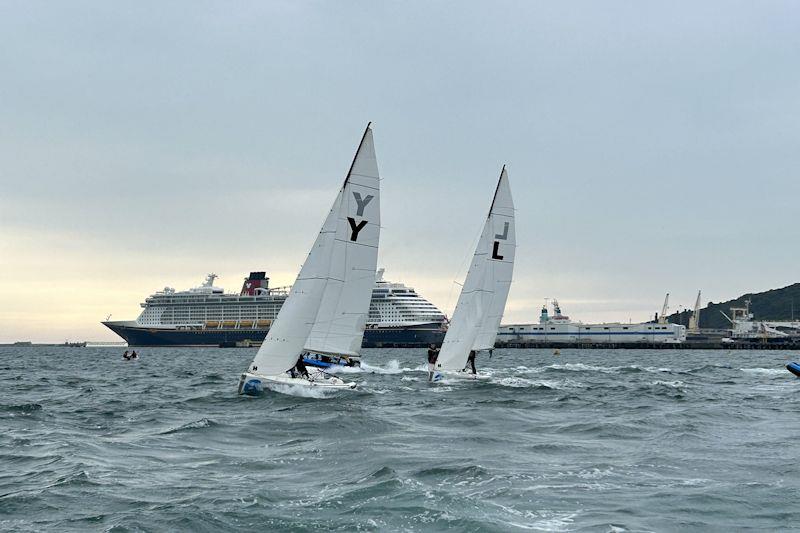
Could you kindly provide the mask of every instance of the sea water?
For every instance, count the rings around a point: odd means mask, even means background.
[[[758,529],[772,531],[800,528],[798,501],[800,482],[800,381],[783,368],[793,355],[776,351],[596,350],[496,350],[492,359],[479,355],[478,368],[492,375],[488,381],[449,380],[428,383],[424,350],[366,350],[363,371],[348,371],[343,378],[358,381],[358,388],[325,399],[268,393],[256,398],[236,395],[239,376],[256,353],[251,349],[141,348],[139,361],[123,361],[120,348],[0,348],[0,530],[149,531],[169,530],[422,531],[649,531]]]

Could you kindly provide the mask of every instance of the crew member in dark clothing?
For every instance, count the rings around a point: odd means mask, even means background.
[[[429,381],[432,381],[435,369],[436,362],[437,362],[439,354],[439,350],[435,344],[430,344],[427,357],[428,361]]]
[[[476,351],[475,350],[471,350],[468,357],[467,364],[471,367],[471,371],[473,375],[477,374],[476,368],[475,365]],[[466,365],[465,368],[466,370]]]
[[[300,377],[305,377],[307,380],[310,377],[303,359],[302,354],[298,359],[295,367],[297,372]]]
[[[130,352],[126,350],[123,355],[123,357],[125,360],[129,360],[130,358],[129,353]]]

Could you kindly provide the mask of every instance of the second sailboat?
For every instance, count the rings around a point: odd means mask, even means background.
[[[498,329],[505,307],[512,278],[516,244],[515,233],[514,207],[506,170],[504,166],[485,223],[436,364],[437,373],[434,379],[441,379],[442,374],[479,379],[489,377],[476,371],[475,362],[478,352],[493,349]]]

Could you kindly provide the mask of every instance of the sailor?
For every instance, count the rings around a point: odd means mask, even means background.
[[[130,359],[129,355],[129,351],[127,350],[126,350],[123,355],[123,357],[125,360],[129,360]]]
[[[429,377],[429,381],[432,381],[435,369],[435,365],[437,361],[439,354],[439,350],[433,342],[429,347],[427,354],[428,365]]]
[[[138,359],[138,355],[135,350],[131,353],[130,358],[131,359]]]
[[[302,354],[298,359],[295,368],[297,373],[300,377],[304,377],[309,380],[309,374],[305,365]]]
[[[475,364],[476,352],[475,350],[471,350],[468,357],[467,364],[471,366],[471,371],[473,375],[477,374]],[[465,364],[465,368],[466,370],[466,366]]]

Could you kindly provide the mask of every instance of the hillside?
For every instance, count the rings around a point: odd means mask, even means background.
[[[700,316],[700,328],[717,328],[722,329],[730,327],[730,324],[720,312],[721,311],[730,316],[730,307],[744,307],[745,300],[751,300],[750,308],[756,320],[788,320],[792,318],[794,306],[794,316],[800,318],[800,282],[785,287],[764,292],[745,294],[735,299],[719,303],[709,302],[707,306],[701,309]],[[691,310],[670,315],[668,319],[670,322],[688,325]]]

